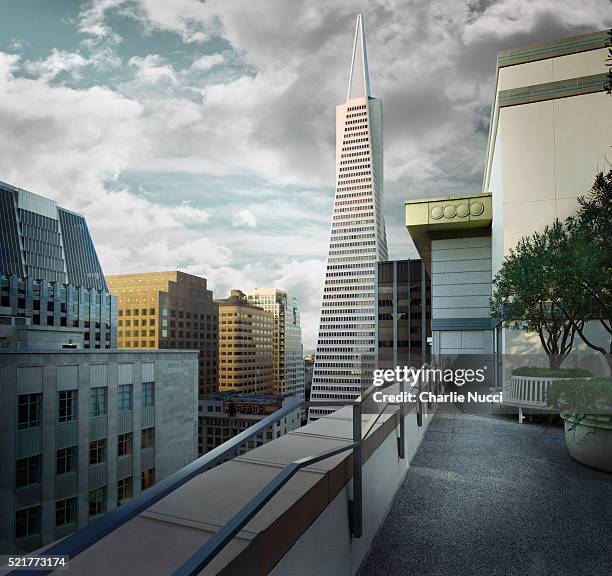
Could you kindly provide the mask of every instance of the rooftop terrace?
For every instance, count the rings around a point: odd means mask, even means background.
[[[571,459],[566,448],[561,427],[532,424],[519,425],[510,417],[464,414],[458,411],[447,413],[439,411],[434,418],[398,492],[387,517],[372,545],[359,576],[414,575],[447,575],[498,574],[509,575],[562,574],[609,575],[612,563],[612,475],[585,467]]]
[[[453,406],[420,404],[407,411],[396,406],[378,415],[362,412],[358,402],[200,474],[201,462],[224,456],[223,445],[175,474],[184,478],[174,487],[170,478],[48,550],[50,554],[71,553],[70,570],[92,576],[171,574],[182,576],[199,574],[231,576],[298,576],[473,575],[608,574],[612,553],[612,476],[578,464],[569,457],[561,427],[518,423],[513,416],[492,416],[479,406],[480,413],[466,413]],[[127,521],[104,533],[100,527],[127,513],[133,507]],[[283,408],[253,427],[268,425],[292,407]],[[228,443],[239,445],[250,432],[246,431]],[[203,557],[212,558],[202,571],[198,563]],[[288,480],[272,491],[271,486],[283,476]],[[288,477],[286,473],[299,462],[303,465]],[[86,545],[88,531],[94,535],[94,542]],[[152,502],[142,503],[146,499],[159,492]]]

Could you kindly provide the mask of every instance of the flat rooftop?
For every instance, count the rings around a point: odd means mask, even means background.
[[[397,494],[386,519],[375,539],[359,576],[436,575],[460,576],[477,574],[516,575],[581,574],[609,576],[612,559],[612,475],[583,466],[569,457],[562,427],[536,424],[517,424],[515,417],[465,414],[457,410],[449,414],[440,410],[432,422]]]

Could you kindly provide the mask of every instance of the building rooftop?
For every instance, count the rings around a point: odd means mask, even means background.
[[[514,417],[467,414],[455,411],[436,415],[412,463],[391,507],[389,514],[373,543],[359,576],[381,576],[403,574],[450,576],[481,574],[523,575],[528,574],[587,574],[594,576],[608,574],[612,557],[612,526],[609,519],[612,506],[612,475],[583,466],[571,459],[565,445],[563,428],[537,424],[517,424]]]

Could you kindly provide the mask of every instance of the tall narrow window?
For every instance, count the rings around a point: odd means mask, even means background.
[[[97,387],[91,389],[90,394],[90,416],[93,417],[104,415],[107,413],[107,387]]]
[[[144,490],[154,485],[155,481],[155,468],[149,468],[151,469],[144,470],[141,475],[141,489]]]
[[[15,538],[24,538],[26,537],[40,534],[41,518],[41,506],[36,506],[34,507],[16,511],[15,518]]]
[[[73,445],[73,447],[57,450],[56,459],[56,472],[58,475],[76,471],[77,467],[77,447]]]
[[[99,464],[106,462],[106,439],[101,439],[96,441],[90,442],[89,461],[90,465],[94,465]]]
[[[42,415],[42,394],[38,393],[33,394],[22,394],[18,396],[18,421],[17,425],[18,429],[26,429],[39,426],[41,425]]]
[[[127,385],[122,385],[118,386],[118,408],[119,412],[127,412],[132,411],[132,385],[131,384]]]
[[[71,390],[67,391],[62,391],[58,392],[58,422],[65,422],[75,420],[77,419],[77,390]]]
[[[76,507],[77,501],[75,497],[56,501],[56,527],[58,527],[76,523]]]
[[[132,437],[132,433],[125,433],[127,434],[122,434],[118,436],[117,447],[118,445],[118,456],[123,456],[132,454],[132,444],[133,446]]]
[[[97,489],[96,489],[89,492],[89,516],[95,516],[106,513],[106,487],[102,487]]]
[[[141,445],[142,449],[149,448],[154,448],[155,440],[155,428],[153,427],[142,430]]]
[[[151,407],[155,405],[155,386],[154,382],[146,382],[142,384],[142,394],[141,392],[142,400],[142,405],[145,407]]]
[[[124,479],[119,480],[117,486],[117,506],[119,506],[127,499],[131,498],[133,495],[133,481],[132,476]]]
[[[41,482],[41,455],[37,455],[17,460],[16,465],[16,487],[18,488]]]

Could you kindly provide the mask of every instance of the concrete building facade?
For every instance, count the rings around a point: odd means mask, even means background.
[[[383,149],[382,100],[371,97],[363,19],[360,14],[357,20],[347,100],[336,108],[336,186],[315,364],[312,383],[311,402],[356,398],[370,382],[376,359],[376,318],[377,314],[375,281],[377,261],[386,261],[387,249],[383,207]],[[309,416],[312,420],[332,412],[337,408],[310,406]]]
[[[203,437],[204,453],[220,445],[281,408],[288,402],[296,401],[294,398],[286,398],[276,395],[266,395],[238,394],[231,392],[220,392],[200,400],[199,410],[201,427]],[[274,425],[247,442],[240,448],[239,455],[248,451],[300,427],[301,423],[301,410],[295,411],[274,423]]]
[[[29,552],[79,529],[195,459],[197,455],[197,351],[126,351],[120,350],[90,351],[57,349],[49,351],[0,350],[0,453],[3,457],[0,472],[0,551],[5,554]]]
[[[300,321],[300,313],[297,298],[281,290],[275,289],[255,289],[247,294],[248,301],[273,314],[275,323],[274,340],[274,375],[273,394],[280,396],[287,396],[304,397],[304,366],[302,336]]]
[[[207,279],[177,271],[169,271],[107,276],[107,281],[111,291],[118,299],[118,347],[128,349],[199,349],[199,390],[201,395],[216,392],[218,384],[218,305],[214,302],[212,291],[207,289]]]

